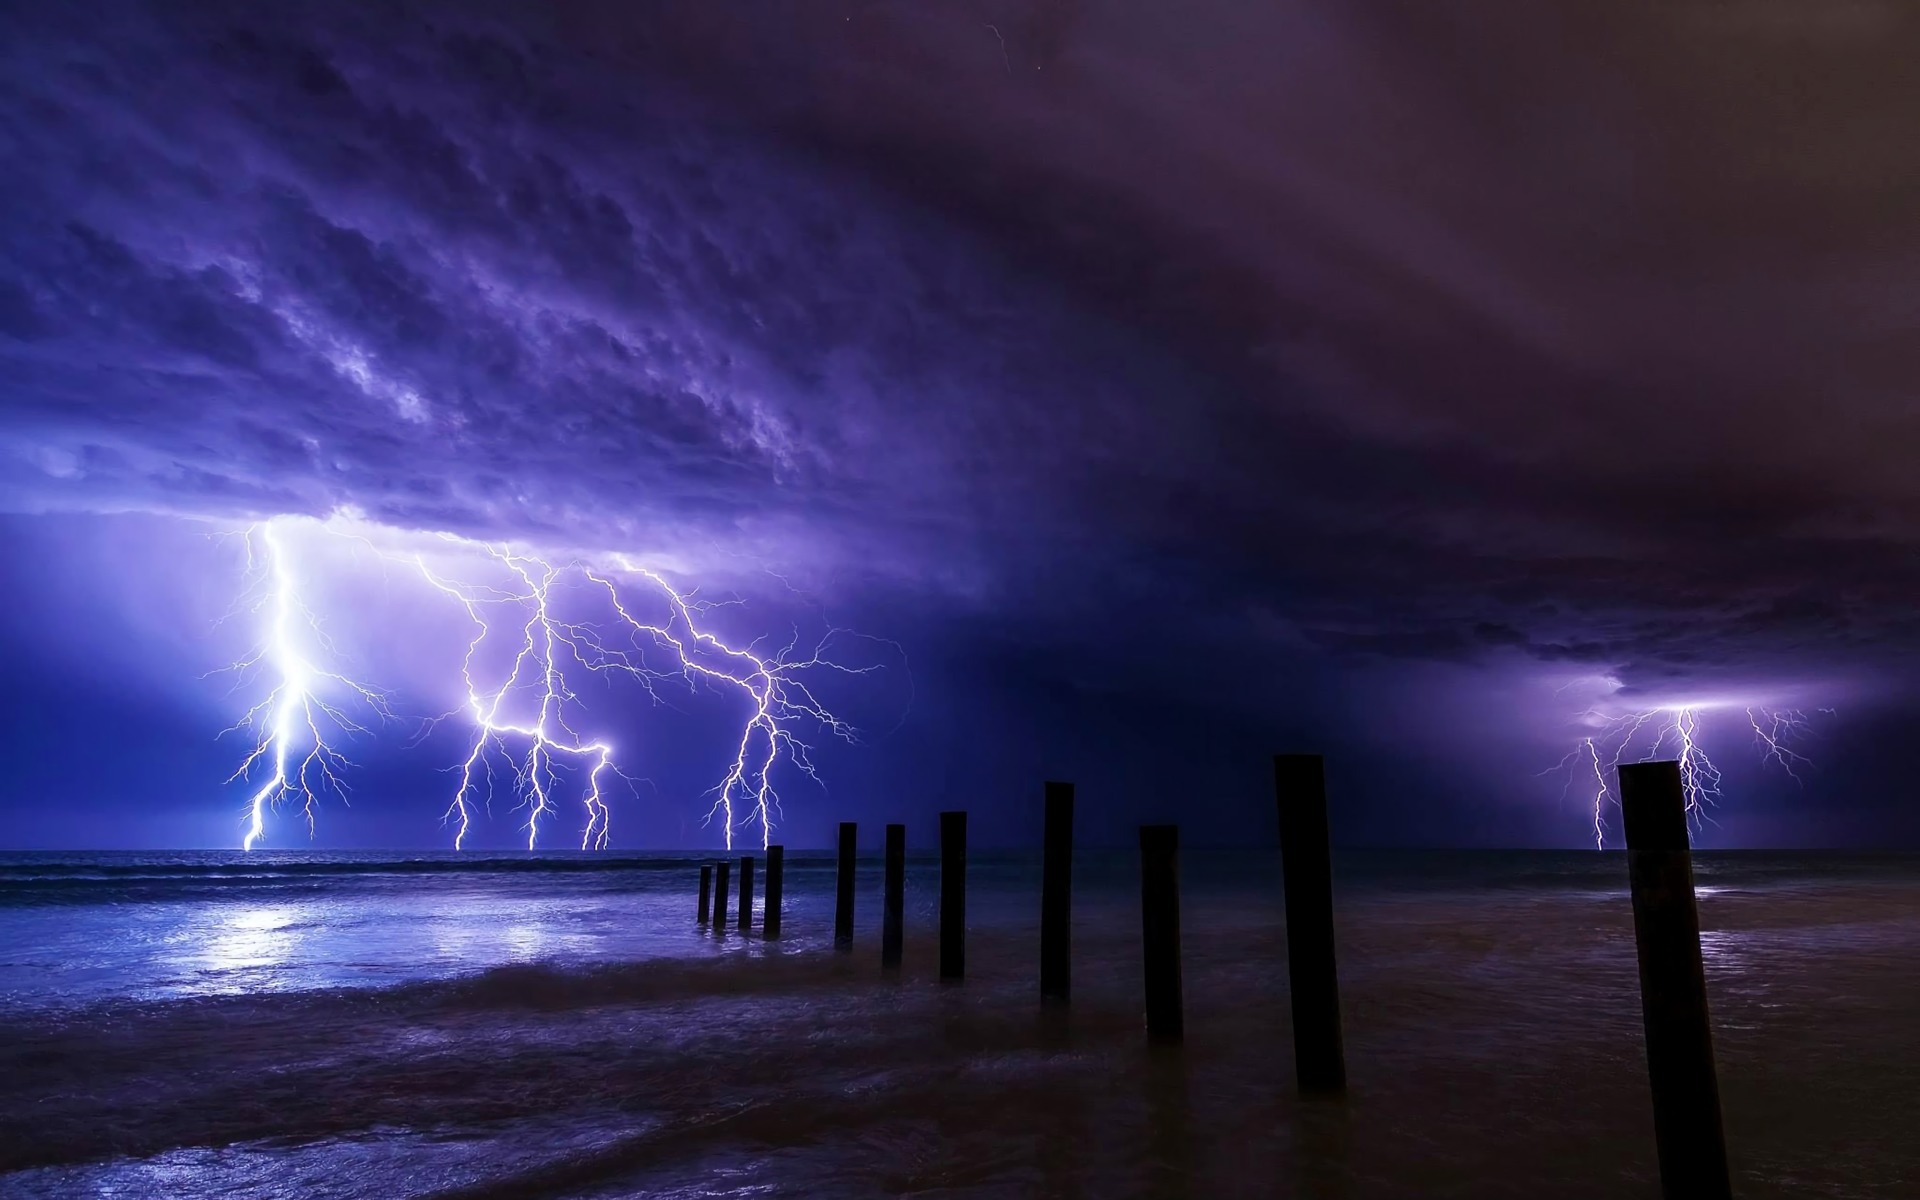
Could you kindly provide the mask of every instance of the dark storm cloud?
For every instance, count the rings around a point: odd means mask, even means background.
[[[1745,662],[1754,673],[1807,671],[1911,649],[1920,491],[1908,462],[1920,436],[1911,314],[1920,295],[1920,160],[1899,150],[1919,111],[1912,18],[1893,5],[1107,5],[981,3],[462,6],[56,10],[17,19],[0,100],[7,161],[27,164],[5,204],[6,497],[15,505],[312,512],[351,502],[394,522],[891,573],[918,590],[960,590],[1092,640],[1125,636],[1176,610],[1191,636],[1285,652],[1465,660],[1505,653],[1659,681]]]
[[[1122,384],[1074,377],[1097,330],[937,221],[894,212],[855,180],[797,162],[744,131],[732,135],[672,91],[563,63],[511,30],[398,15],[368,23],[256,24],[237,9],[218,13],[41,14],[53,26],[16,40],[6,100],[8,160],[32,166],[7,211],[10,496],[15,505],[319,511],[350,502],[394,522],[694,553],[705,542],[786,562],[863,557],[925,573],[913,537],[936,538],[966,563],[982,516],[1015,499],[1020,473],[994,474],[1002,455],[1047,427],[1034,405],[1064,394],[1095,403]]]
[[[1116,319],[1149,329],[1237,391],[1235,405],[1168,428],[1161,490],[1119,482],[1088,505],[1180,557],[1225,559],[1243,593],[1293,622],[1298,640],[1363,653],[1451,657],[1480,653],[1479,620],[1525,631],[1501,642],[1551,661],[1611,663],[1652,678],[1745,660],[1757,674],[1904,655],[1914,646],[1920,492],[1910,460],[1920,440],[1920,344],[1910,327],[1920,285],[1920,160],[1899,150],[1920,112],[1916,17],[1897,4],[1492,4],[1068,5],[1037,2],[851,6],[845,34],[795,4],[756,24],[757,42],[705,11],[685,17],[688,73],[999,242]],[[658,41],[628,51],[658,69]],[[1005,64],[985,21],[1010,34]]]

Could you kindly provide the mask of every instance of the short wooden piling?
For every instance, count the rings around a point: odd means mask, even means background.
[[[1310,754],[1281,754],[1274,757],[1274,776],[1281,844],[1297,1086],[1303,1095],[1343,1092],[1346,1082],[1334,939],[1329,825],[1322,756]]]
[[[958,981],[964,978],[966,901],[966,842],[967,814],[963,810],[940,813],[941,869],[939,968],[940,979],[947,981]]]
[[[857,825],[853,822],[844,822],[839,825],[835,924],[835,948],[841,951],[850,951],[853,943],[854,923],[855,862]]]
[[[769,845],[766,849],[766,880],[762,925],[763,939],[776,940],[780,937],[784,882],[784,847],[780,845]]]
[[[1146,825],[1140,827],[1142,917],[1146,1021],[1149,1042],[1175,1045],[1183,1040],[1183,1013],[1178,886],[1178,827],[1174,825]]]
[[[726,927],[730,876],[730,862],[721,859],[715,866],[715,880],[716,884],[714,898],[713,925],[716,932],[724,932]]]
[[[751,856],[743,856],[740,860],[738,930],[744,933],[750,931],[752,921],[754,886],[755,858]]]
[[[902,960],[904,892],[905,824],[888,824],[885,828],[884,890],[882,947],[882,968],[897,969]]]
[[[1073,783],[1048,781],[1045,785],[1041,931],[1041,993],[1043,1000],[1067,1001],[1070,990],[1070,912],[1074,792]]]
[[[700,869],[697,923],[704,925],[710,923],[712,864],[701,864]]]
[[[1627,844],[1646,1044],[1662,1193],[1669,1200],[1723,1200],[1732,1194],[1712,1045],[1682,777],[1677,761],[1625,764],[1618,768],[1618,784]]]

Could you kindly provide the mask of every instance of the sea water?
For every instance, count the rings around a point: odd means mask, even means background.
[[[1181,863],[1187,1041],[1179,1050],[1150,1050],[1143,1035],[1137,864],[1130,853],[1083,853],[1075,862],[1073,998],[1063,1011],[1038,1002],[1038,860],[976,852],[968,868],[968,978],[958,986],[936,980],[937,860],[909,861],[905,968],[892,977],[879,968],[879,862],[862,858],[854,950],[832,948],[833,862],[823,853],[788,857],[782,939],[695,924],[699,856],[223,853],[0,855],[0,1195],[8,1197],[733,1197],[1026,1196],[1651,1197],[1658,1194],[1625,861],[1619,853],[1366,853],[1336,857],[1337,936],[1351,1093],[1340,1103],[1295,1098],[1277,854],[1184,851]],[[1729,1153],[1741,1197],[1920,1195],[1920,858],[1709,852],[1695,862]]]

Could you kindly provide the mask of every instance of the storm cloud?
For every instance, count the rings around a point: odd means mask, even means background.
[[[0,75],[0,404],[0,503],[17,513],[143,511],[236,518],[352,506],[387,524],[643,555],[692,573],[768,567],[889,611],[933,611],[1014,644],[1122,655],[1159,680],[1201,651],[1240,662],[1186,684],[1233,691],[1264,661],[1321,671],[1386,662],[1532,664],[1545,673],[1607,675],[1659,695],[1697,685],[1911,679],[1920,566],[1920,402],[1920,158],[1901,149],[1920,112],[1915,16],[1894,3],[1396,4],[1169,5],[1058,0],[618,5],[46,5],[12,11]]]

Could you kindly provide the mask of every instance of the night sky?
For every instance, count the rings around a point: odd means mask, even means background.
[[[1592,730],[1579,717],[1690,703],[1725,783],[1703,845],[1920,844],[1911,768],[1920,644],[1920,155],[1919,17],[1891,0],[1505,4],[1044,0],[270,5],[5,4],[0,56],[0,642],[0,847],[235,846],[246,740],[216,736],[258,698],[258,681],[211,673],[248,652],[242,529],[266,517],[352,510],[373,526],[508,542],[560,557],[623,553],[724,604],[712,619],[738,640],[855,628],[878,672],[831,684],[860,744],[815,739],[823,783],[783,777],[788,845],[827,845],[832,821],[905,819],[928,842],[937,809],[970,808],[977,844],[1034,845],[1041,779],[1079,783],[1084,840],[1122,842],[1140,819],[1175,819],[1199,843],[1271,838],[1270,752],[1327,752],[1337,840],[1349,844],[1590,845],[1591,814],[1551,769]],[[351,796],[271,823],[273,847],[438,847],[460,722],[419,723],[455,706],[462,620],[428,590],[316,535],[302,566],[342,667],[389,690],[399,717],[349,745]],[[714,845],[701,817],[740,726],[723,696],[661,707],[634,688],[595,684],[582,703],[642,784],[613,796],[615,847]],[[1799,783],[1757,750],[1746,707],[1809,713]],[[520,817],[503,794],[475,845],[510,846]],[[581,814],[563,804],[545,845],[577,843]]]

